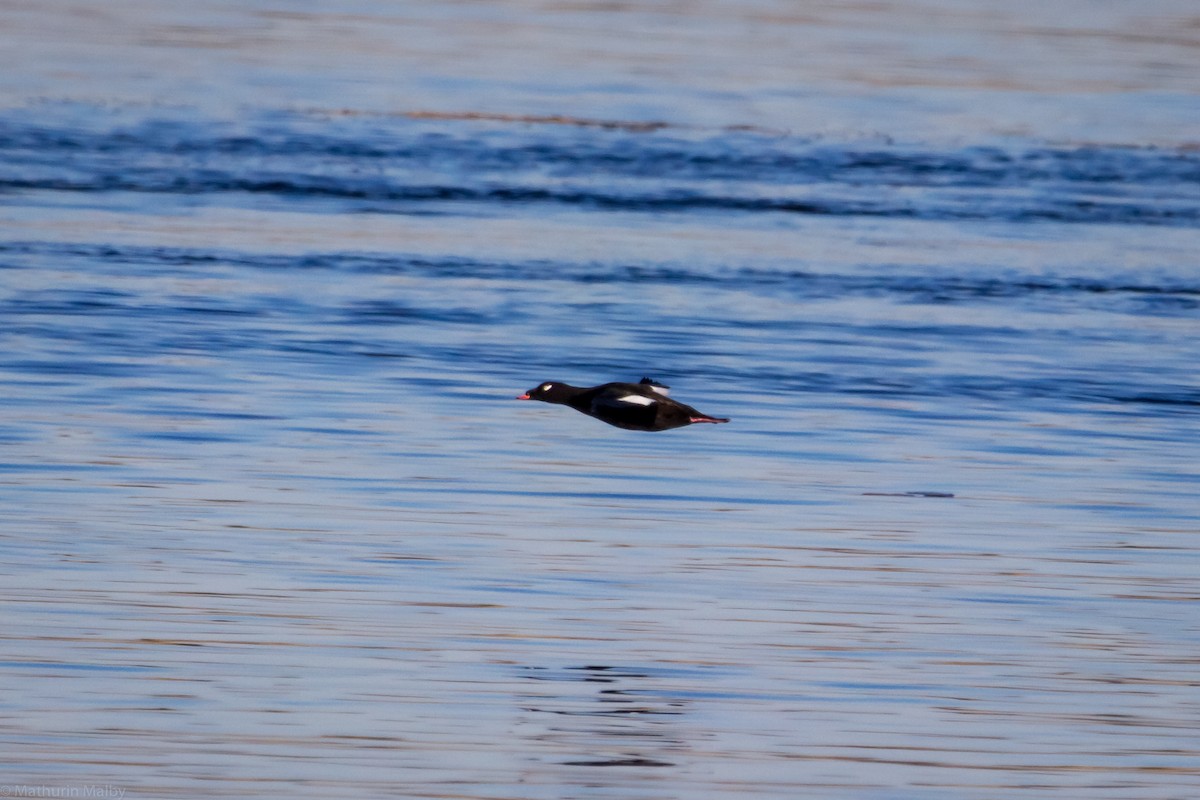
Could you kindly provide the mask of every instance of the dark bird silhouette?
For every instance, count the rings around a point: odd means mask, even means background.
[[[517,397],[518,400],[533,400],[568,406],[611,425],[629,430],[658,431],[681,427],[697,423],[727,423],[730,419],[710,416],[667,396],[668,387],[644,377],[640,383],[609,383],[589,388],[582,388],[559,382],[545,382]]]

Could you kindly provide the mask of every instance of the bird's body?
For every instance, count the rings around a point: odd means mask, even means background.
[[[523,400],[536,400],[553,404],[566,405],[613,426],[631,430],[660,431],[698,423],[724,423],[730,420],[704,414],[667,396],[666,387],[644,377],[640,383],[608,383],[589,388],[577,387],[558,382],[545,382],[516,398]]]

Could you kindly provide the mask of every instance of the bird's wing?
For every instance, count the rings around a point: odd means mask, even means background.
[[[647,387],[655,392],[664,396],[669,395],[669,386],[660,383],[648,377],[643,377],[639,383],[639,385]]]
[[[659,402],[655,398],[635,393],[622,394],[600,395],[593,399],[592,405],[593,409],[600,408],[606,408],[616,410],[628,411],[640,408],[647,408],[655,405]]]

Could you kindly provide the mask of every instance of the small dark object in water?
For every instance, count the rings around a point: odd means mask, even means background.
[[[952,498],[956,496],[952,493],[928,491],[909,491],[907,492],[862,492],[863,496],[907,497],[934,498]]]
[[[587,389],[557,382],[546,382],[515,398],[521,400],[536,400],[549,403],[566,405],[611,425],[629,430],[658,431],[700,423],[727,423],[730,419],[710,416],[667,397],[667,387],[649,378],[643,378],[640,383],[609,383]]]
[[[618,767],[665,767],[674,766],[673,763],[637,756],[596,760],[586,760],[562,762],[563,765],[572,766]]]

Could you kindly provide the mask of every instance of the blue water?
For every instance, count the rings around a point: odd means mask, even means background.
[[[101,11],[58,1],[0,11],[0,38],[21,66],[0,76],[0,684],[0,792],[22,797],[112,789],[143,797],[731,798],[1182,800],[1200,791],[1198,653],[1200,576],[1200,264],[1200,62],[1190,6],[1163,0],[1126,8],[1077,3],[1021,12],[964,2],[796,8],[783,4],[360,4],[302,11],[267,3],[111,4]],[[566,408],[512,400],[545,379],[585,385],[645,376],[670,384],[674,397],[733,422],[650,434],[614,429]]]

